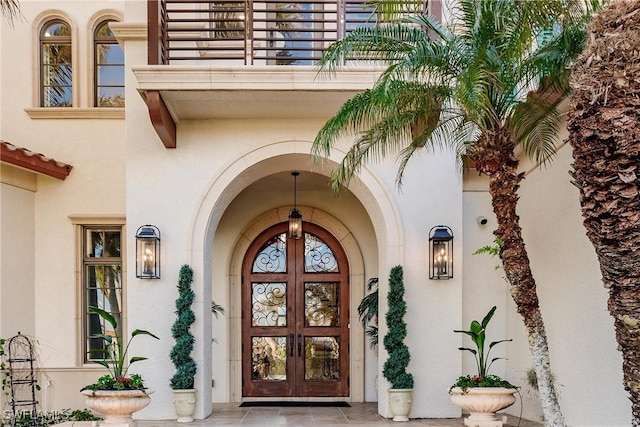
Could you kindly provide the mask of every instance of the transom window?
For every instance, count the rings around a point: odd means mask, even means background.
[[[72,61],[71,27],[65,22],[57,19],[47,22],[43,27],[40,34],[40,79],[41,85],[40,106],[45,107],[72,107],[72,80],[73,76]]]
[[[84,226],[83,231],[83,290],[84,296],[83,313],[85,329],[85,362],[104,358],[100,351],[104,345],[104,340],[91,337],[100,334],[113,336],[116,331],[97,314],[88,312],[88,306],[96,306],[112,314],[118,323],[118,334],[122,337],[122,274],[121,239],[122,231],[121,227],[96,227]]]
[[[95,62],[94,67],[95,72],[94,93],[94,106],[99,107],[124,107],[125,103],[124,76],[124,53],[122,48],[118,43],[108,24],[113,21],[106,20],[100,23],[97,27],[94,34],[94,58]]]

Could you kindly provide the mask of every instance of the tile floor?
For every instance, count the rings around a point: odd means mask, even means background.
[[[220,426],[307,426],[326,426],[357,425],[361,426],[394,425],[401,427],[414,425],[419,426],[444,427],[463,427],[463,418],[447,419],[412,419],[406,423],[396,423],[377,414],[377,403],[352,403],[350,407],[239,407],[238,403],[230,404],[213,404],[213,414],[205,420],[197,420],[190,424],[179,424],[173,421],[138,421],[139,427],[173,427],[182,426],[197,427]],[[505,427],[538,427],[542,425],[525,419],[521,420],[516,417],[508,416]]]

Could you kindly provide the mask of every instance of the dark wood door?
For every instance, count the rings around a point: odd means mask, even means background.
[[[309,223],[303,223],[303,239],[288,239],[286,222],[267,229],[250,246],[243,262],[242,291],[242,319],[243,397],[273,397],[348,396],[349,364],[349,303],[348,266],[346,256],[337,239],[324,229]]]

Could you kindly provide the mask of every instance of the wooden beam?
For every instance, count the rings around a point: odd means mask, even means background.
[[[147,91],[145,94],[145,100],[148,107],[150,118],[156,132],[167,149],[168,148],[176,148],[177,144],[176,125],[168,109],[161,96],[159,91]]]

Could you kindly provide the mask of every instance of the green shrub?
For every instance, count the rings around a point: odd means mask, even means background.
[[[195,340],[190,331],[191,326],[195,321],[195,314],[191,308],[195,295],[191,287],[193,280],[193,270],[187,265],[183,265],[179,273],[178,286],[179,295],[175,302],[176,308],[176,319],[172,328],[172,333],[175,343],[170,353],[170,358],[176,369],[176,371],[170,381],[171,388],[175,390],[190,389],[194,388],[195,375],[197,369],[195,361],[191,357]]]
[[[411,373],[405,372],[410,360],[409,348],[403,343],[407,333],[406,324],[403,317],[406,313],[406,303],[403,298],[404,294],[403,271],[402,266],[396,266],[391,269],[389,280],[389,288],[387,301],[388,305],[388,310],[385,316],[388,331],[383,340],[384,346],[388,353],[388,358],[385,362],[383,368],[383,375],[391,384],[391,388],[396,389],[408,389],[413,388],[414,380]]]

